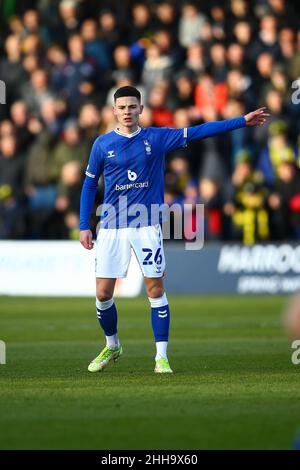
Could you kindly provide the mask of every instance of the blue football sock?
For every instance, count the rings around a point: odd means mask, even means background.
[[[117,311],[116,306],[113,299],[108,300],[103,302],[96,299],[96,311],[97,315],[100,325],[104,331],[106,338],[117,334]]]
[[[168,301],[165,293],[162,297],[158,298],[149,298],[151,306],[151,315],[152,327],[156,343],[159,342],[168,342],[170,321],[170,314]]]

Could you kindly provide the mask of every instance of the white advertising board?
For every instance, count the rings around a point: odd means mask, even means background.
[[[94,272],[95,260],[95,249],[90,251],[83,249],[78,241],[0,241],[0,295],[27,296],[95,296],[95,276]],[[114,296],[134,297],[140,293],[143,279],[137,260],[133,254],[126,279],[118,279]]]

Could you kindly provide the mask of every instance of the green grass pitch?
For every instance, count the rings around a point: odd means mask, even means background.
[[[102,335],[95,315],[93,299],[0,298],[0,339],[7,343],[7,363],[0,366],[0,449],[171,449],[291,449],[295,434],[300,425],[299,393],[300,387],[300,367],[291,363],[291,343],[283,334],[280,323],[280,317],[287,298],[277,296],[243,297],[170,296],[172,322],[169,358],[175,374],[164,376],[154,374],[154,346],[150,322],[150,311],[147,297],[117,300],[119,315],[119,333],[125,353],[117,364],[112,364],[102,373],[92,374],[87,371],[87,365],[103,346]]]

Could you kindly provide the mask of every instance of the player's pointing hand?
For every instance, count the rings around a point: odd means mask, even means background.
[[[80,242],[84,248],[90,250],[93,248],[94,244],[92,241],[92,234],[91,230],[84,230],[80,231]]]
[[[270,114],[266,113],[266,109],[267,108],[263,107],[256,110],[245,115],[246,125],[249,126],[263,125],[266,121],[267,118],[270,117]]]

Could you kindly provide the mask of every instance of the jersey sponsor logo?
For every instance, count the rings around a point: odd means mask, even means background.
[[[120,190],[126,190],[136,188],[147,188],[148,186],[148,181],[144,182],[131,183],[122,185],[115,184],[115,190],[119,191]]]
[[[127,170],[127,175],[129,180],[131,181],[135,181],[137,178],[137,173],[134,172],[130,170]]]
[[[111,158],[116,156],[114,152],[114,150],[109,150],[107,156],[107,158]]]

